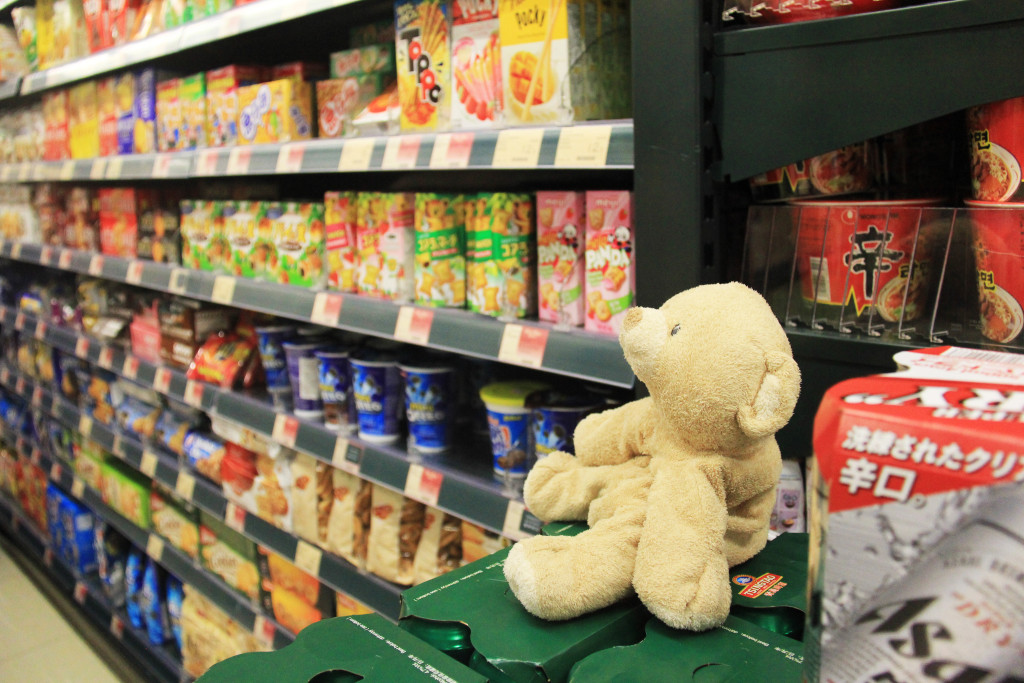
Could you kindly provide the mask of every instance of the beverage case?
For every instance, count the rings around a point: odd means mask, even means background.
[[[811,606],[805,632],[807,681],[890,680],[969,680],[1001,680],[1024,669],[1023,605],[1006,597],[1019,592],[1019,568],[1024,560],[1024,544],[1018,532],[1024,522],[1024,460],[1020,456],[1024,415],[1024,367],[1018,355],[943,347],[895,355],[905,372],[848,380],[827,391],[816,418],[811,479],[809,585]]]

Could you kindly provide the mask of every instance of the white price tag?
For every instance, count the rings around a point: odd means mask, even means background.
[[[72,261],[74,253],[71,249],[63,249],[59,257],[58,264],[59,268],[66,270],[70,268]]]
[[[274,623],[262,615],[257,614],[254,621],[253,634],[265,647],[272,648],[276,631]]]
[[[430,332],[434,315],[434,311],[430,309],[423,309],[410,306],[402,306],[399,311],[394,333],[395,339],[416,344],[425,345],[429,342]]]
[[[297,543],[294,564],[301,569],[314,577],[319,577],[320,566],[322,559],[322,551],[318,548],[300,539]]]
[[[37,467],[41,467],[42,457],[41,451],[37,447],[33,447],[30,457],[31,463]]]
[[[123,166],[124,157],[116,156],[108,159],[105,176],[108,180],[117,180],[121,178]]]
[[[197,408],[202,408],[202,401],[204,390],[204,386],[202,382],[191,380],[187,380],[183,398],[185,403]]]
[[[337,326],[342,308],[343,302],[343,296],[340,294],[321,292],[315,296],[311,317],[311,321],[316,324],[332,327]]]
[[[107,159],[103,158],[97,158],[93,160],[89,177],[92,180],[103,180],[106,176]]]
[[[18,312],[15,319],[15,329],[21,332],[24,328],[26,320],[26,315],[22,312]]]
[[[18,168],[18,180],[21,182],[25,182],[29,180],[33,169],[33,165],[27,162],[22,162]]]
[[[464,168],[468,167],[474,140],[474,132],[464,133],[446,133],[438,134],[435,138],[431,155],[430,168]]]
[[[213,291],[211,297],[214,302],[226,305],[232,305],[236,283],[236,278],[229,276],[217,276],[214,281]]]
[[[89,339],[81,337],[76,340],[75,353],[76,356],[83,359],[87,358],[90,344]]]
[[[141,458],[139,469],[142,473],[151,478],[154,479],[158,463],[158,456],[153,452],[145,449]]]
[[[23,245],[19,242],[12,243],[11,252],[11,258],[17,260],[21,258],[22,249]]]
[[[510,323],[505,326],[500,344],[498,357],[500,361],[540,368],[542,364],[549,334],[547,329]]]
[[[238,34],[240,26],[241,16],[235,12],[229,12],[220,16],[221,20],[219,31],[219,38],[222,39],[234,36]]]
[[[167,368],[158,368],[154,376],[153,388],[159,393],[166,394],[169,392],[172,375],[171,371]]]
[[[91,436],[93,424],[93,421],[91,417],[86,415],[82,415],[79,420],[78,431],[82,436],[87,438]]]
[[[127,356],[124,361],[122,369],[122,375],[128,379],[135,380],[137,377],[140,363],[138,358],[133,356]]]
[[[74,178],[75,170],[75,160],[64,161],[61,167],[59,175],[59,179],[63,181],[69,181]]]
[[[294,448],[297,436],[299,426],[299,422],[295,417],[279,414],[276,415],[272,435],[273,441],[290,448]]]
[[[43,398],[43,391],[42,387],[37,385],[33,390],[32,397],[32,404],[37,407],[41,406]]]
[[[382,162],[382,169],[410,169],[415,168],[422,138],[418,135],[403,135],[388,138]]]
[[[76,602],[80,604],[84,604],[88,594],[88,585],[80,581],[75,584],[73,595]]]
[[[101,350],[98,359],[97,364],[102,368],[110,370],[113,368],[114,351],[112,347],[106,347]]]
[[[151,174],[153,178],[167,178],[170,176],[170,172],[172,157],[167,154],[160,154],[155,157]]]
[[[181,295],[185,294],[187,283],[187,278],[188,274],[187,270],[180,268],[176,268],[172,270],[169,280],[169,289],[171,293]]]
[[[349,443],[347,439],[343,437],[339,437],[336,441],[335,448],[332,457],[332,465],[337,468],[354,475],[359,475],[361,456],[357,456],[354,460],[349,460]],[[362,452],[354,450],[354,454]]]
[[[113,442],[111,449],[111,452],[116,456],[123,459],[124,457],[123,446],[120,434],[115,434]]]
[[[200,152],[197,159],[196,166],[196,174],[202,176],[210,176],[215,175],[218,157],[218,151],[215,149],[207,149]]]
[[[140,261],[133,261],[127,269],[126,280],[129,284],[140,284],[142,279],[144,264]]]
[[[72,496],[80,500],[81,500],[84,495],[85,489],[85,482],[81,478],[75,477],[72,484],[71,491]]]
[[[34,335],[36,339],[41,341],[45,339],[47,328],[46,323],[42,321],[37,321],[36,326],[34,331]]]
[[[225,516],[224,521],[229,527],[239,532],[244,533],[245,529],[245,523],[246,513],[245,509],[231,502],[228,502],[225,511]]]
[[[492,160],[492,166],[498,168],[532,168],[538,165],[539,158],[545,128],[527,128],[525,129],[506,129],[499,132]]]
[[[355,138],[344,142],[338,167],[338,171],[364,171],[369,169],[376,142],[374,138]]]
[[[248,174],[252,153],[252,148],[248,146],[240,146],[232,149],[229,154],[226,175],[244,175]]]
[[[284,174],[297,173],[301,171],[305,149],[304,145],[298,144],[286,144],[280,149],[276,165],[275,172],[279,174]]]
[[[151,533],[148,538],[146,548],[146,554],[158,562],[162,561],[163,552],[165,543],[163,538]]]
[[[175,492],[184,500],[191,502],[193,497],[196,483],[195,478],[187,472],[180,472],[177,479],[175,487]]]
[[[40,264],[43,265],[48,266],[52,264],[54,248],[50,246],[45,246],[41,248],[40,257]]]
[[[0,371],[0,383],[3,383],[5,385],[9,385],[10,379],[10,371],[7,367],[3,367]]]
[[[443,482],[443,474],[417,464],[410,464],[405,485],[405,495],[413,499],[431,506],[436,506]]]
[[[53,463],[51,466],[49,476],[51,481],[58,482],[61,480],[63,472],[60,463]]]
[[[604,167],[606,163],[612,130],[612,125],[584,125],[586,126],[566,127],[559,129],[559,138],[555,158],[554,165],[558,167]]]
[[[125,625],[123,620],[116,614],[111,616],[111,619],[109,629],[111,633],[119,640],[123,639]]]
[[[90,260],[88,271],[89,275],[98,277],[102,275],[104,260],[102,256],[98,255],[93,255]]]
[[[15,389],[16,393],[20,395],[24,395],[26,391],[27,387],[27,382],[25,378],[19,376],[16,382]]]

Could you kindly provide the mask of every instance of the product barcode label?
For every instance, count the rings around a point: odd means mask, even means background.
[[[16,314],[15,323],[15,330],[21,331],[24,329],[26,318],[25,314],[21,312]]]
[[[194,407],[202,408],[202,402],[204,390],[204,386],[201,382],[193,380],[187,380],[183,398],[185,403]]]
[[[197,161],[196,174],[202,176],[210,176],[215,174],[216,170],[218,155],[217,150],[205,150],[200,152]]]
[[[76,602],[80,604],[84,604],[88,593],[88,585],[81,581],[77,581],[73,591],[73,596]]]
[[[92,432],[93,422],[92,418],[87,415],[81,415],[79,422],[79,433],[84,437],[90,437]]]
[[[110,627],[110,632],[119,640],[123,639],[125,625],[121,617],[115,614],[111,616]]]
[[[32,404],[37,407],[39,407],[42,405],[43,397],[43,390],[41,386],[37,386],[33,388],[32,399]]]
[[[115,156],[117,157],[111,157],[108,161],[105,175],[106,179],[113,180],[121,179],[123,166],[123,157]]]
[[[43,265],[51,265],[53,257],[54,251],[53,247],[49,246],[45,246],[41,249],[40,256],[40,263]]]
[[[245,146],[232,148],[228,158],[227,175],[243,175],[247,174],[249,170],[252,151],[251,147]]]
[[[276,629],[274,623],[262,615],[257,614],[254,621],[253,632],[254,636],[266,647],[273,647],[274,638],[276,633]]]
[[[142,280],[143,270],[144,264],[140,261],[132,261],[127,269],[126,280],[129,284],[139,284]]]
[[[565,167],[602,167],[606,165],[607,155],[613,126],[607,125],[585,125],[559,129],[559,138],[554,162],[554,166]]]
[[[538,368],[542,366],[544,355],[549,334],[547,329],[508,323],[504,329],[498,355],[499,360]]]
[[[127,356],[124,361],[122,369],[123,376],[134,381],[137,377],[139,366],[139,359],[133,356]]]
[[[171,161],[172,159],[170,155],[164,154],[155,156],[153,167],[151,173],[153,178],[168,178],[170,175]]]
[[[394,334],[396,339],[403,341],[422,345],[426,345],[429,341],[430,332],[435,311],[428,309],[423,309],[410,306],[402,306],[399,311]]]
[[[74,160],[64,161],[61,167],[59,175],[59,179],[63,181],[68,181],[74,178],[76,164]]]
[[[98,254],[91,257],[88,272],[89,274],[97,277],[102,276],[103,272],[104,258]]]
[[[74,253],[71,249],[63,249],[59,257],[58,264],[61,269],[69,269],[71,265]]]
[[[279,152],[276,167],[276,173],[281,174],[297,173],[301,171],[305,148],[302,144],[287,144],[282,147]]]
[[[187,283],[187,272],[185,269],[175,268],[171,273],[169,280],[169,289],[172,293],[181,295],[185,294]]]
[[[42,321],[37,321],[35,329],[34,335],[37,340],[43,340],[45,337],[47,329],[46,323]]]
[[[436,136],[433,145],[430,161],[430,168],[464,168],[468,167],[474,140],[474,132],[464,133],[443,133]]]
[[[63,473],[60,463],[52,463],[50,470],[49,477],[51,481],[60,482]]]
[[[11,248],[11,258],[17,260],[21,258],[22,247],[22,243],[16,241]]]
[[[391,136],[387,141],[381,168],[388,169],[410,169],[415,168],[421,142],[421,137],[417,135]]]
[[[172,376],[172,374],[170,370],[166,368],[158,368],[154,376],[153,387],[159,393],[165,394],[169,392]]]
[[[97,363],[101,367],[109,370],[113,368],[114,349],[110,347],[105,347],[100,352]]]
[[[83,359],[87,358],[90,344],[88,339],[79,337],[76,342],[75,351],[76,356]]]
[[[544,135],[544,128],[528,128],[526,129],[506,129],[499,132],[492,160],[492,166],[499,168],[528,168],[537,167]]]
[[[91,180],[103,180],[105,176],[107,160],[103,158],[97,158],[93,160],[89,176]]]
[[[236,278],[229,276],[217,276],[215,279],[211,298],[216,303],[227,305],[232,304],[234,297],[236,282]]]
[[[245,509],[229,501],[226,507],[224,520],[228,527],[244,534],[245,526],[246,513]]]

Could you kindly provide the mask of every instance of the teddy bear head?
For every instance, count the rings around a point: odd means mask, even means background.
[[[786,334],[763,297],[739,282],[698,286],[673,296],[658,309],[634,307],[625,318],[619,338],[628,364],[647,387],[659,411],[662,425],[672,429],[681,440],[697,450],[738,451],[755,441],[771,436],[791,418],[799,392],[800,376]]]

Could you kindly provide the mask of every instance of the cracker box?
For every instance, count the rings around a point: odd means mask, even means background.
[[[182,259],[184,265],[193,269],[218,272],[225,272],[229,270],[231,259],[231,245],[224,233],[224,202],[209,200],[182,200],[181,205]]]
[[[260,224],[270,219],[266,216],[266,204],[258,201],[243,200],[224,203],[224,222],[225,234],[230,244],[231,252],[231,273],[238,276],[261,279],[267,279],[276,267],[276,253],[272,239],[260,236],[267,233],[268,229],[258,230]]]
[[[815,418],[811,475],[809,584],[811,609],[805,630],[806,656],[804,678],[809,681],[1016,680],[1024,669],[1024,602],[1020,602],[1021,567],[1024,562],[1024,460],[1020,449],[1024,439],[1024,366],[1018,354],[940,347],[894,355],[903,372],[848,380],[827,390]]]
[[[99,118],[96,81],[89,80],[74,86],[69,90],[68,101],[70,146],[71,158],[76,159],[94,158],[99,155]]]
[[[44,124],[44,159],[49,160],[58,160],[70,158],[70,141],[68,99],[68,91],[63,89],[43,94]]]
[[[43,70],[55,65],[54,54],[55,50],[54,43],[54,0],[37,0],[35,8],[37,39],[36,39],[39,70]]]
[[[414,275],[415,283],[415,302],[423,305],[443,307],[464,307],[466,299],[465,217],[463,196],[452,194],[416,193],[414,218],[416,239]]]
[[[127,71],[115,77],[114,96],[114,102],[117,131],[117,154],[134,154],[135,115],[134,110],[135,84],[135,73]]]
[[[537,208],[538,281],[539,319],[571,326],[582,326],[584,321],[584,216],[585,198],[582,192],[538,192],[536,196]]]
[[[160,82],[157,87],[156,106],[158,150],[162,152],[176,151],[184,148],[181,138],[182,122],[182,105],[179,95],[180,79],[171,79]]]
[[[329,60],[330,78],[343,78],[365,74],[372,74],[376,73],[387,74],[394,80],[395,66],[395,46],[392,42],[373,45],[369,45],[332,53]]]
[[[569,122],[573,119],[572,96],[569,75],[570,46],[569,15],[565,4],[557,0],[500,0],[500,36],[505,117],[508,124],[556,124]]]
[[[162,263],[181,263],[181,245],[180,218],[177,208],[178,202],[166,191],[157,196],[151,206],[144,206],[139,215],[137,253],[138,257]]]
[[[446,130],[450,116],[451,78],[449,31],[449,4],[441,0],[398,0],[395,5],[396,66],[398,77],[398,93],[401,104],[400,125],[402,131]]]
[[[204,73],[199,73],[179,79],[179,97],[182,115],[179,139],[181,149],[195,149],[207,146],[206,78]]]
[[[133,137],[132,141],[133,149],[128,153],[142,154],[155,152],[157,147],[156,112],[156,88],[158,77],[163,75],[151,68],[136,71],[134,81],[133,120]]]
[[[211,147],[235,145],[238,138],[238,88],[258,84],[262,79],[261,67],[233,65],[206,72],[207,145]]]
[[[117,154],[117,117],[115,103],[116,80],[113,76],[99,79],[96,83],[97,91],[98,112],[99,156],[109,156]]]
[[[131,39],[131,35],[142,0],[107,0],[107,8],[106,21],[111,46],[125,44]]]
[[[357,270],[356,289],[359,294],[376,297],[380,296],[379,284],[381,267],[380,242],[381,225],[384,220],[382,193],[372,192],[359,192],[357,199],[356,236]]]
[[[155,486],[150,494],[151,521],[155,532],[194,560],[198,560],[200,535],[198,511],[190,505],[178,501],[172,496]]]
[[[258,560],[264,591],[263,611],[272,615],[283,626],[296,634],[311,624],[334,616],[335,593],[315,577],[310,575],[279,555],[260,547],[258,551]]]
[[[277,282],[312,288],[322,288],[325,283],[326,270],[324,265],[326,235],[323,204],[316,202],[281,202],[282,216],[275,226],[274,241],[277,250],[278,266],[275,274]]]
[[[585,329],[618,336],[624,314],[635,302],[635,271],[632,234],[633,230],[632,193],[627,191],[587,191],[586,196],[586,210],[585,257],[586,279],[585,284],[586,310]]]
[[[200,511],[200,557],[202,567],[220,577],[227,585],[254,601],[260,601],[262,597],[258,567],[256,545],[249,539],[229,527],[222,521],[204,511]]]
[[[287,78],[256,85],[241,87],[238,91],[239,119],[239,133],[238,144],[255,144],[285,142],[310,139],[313,133],[312,102],[312,92],[310,84],[295,78]]]
[[[474,222],[472,260],[467,266],[467,296],[470,309],[490,315],[520,318],[533,315],[536,311],[535,238],[533,220],[533,201],[531,195],[516,193],[492,193],[478,195],[472,217]]]
[[[86,32],[86,40],[89,52],[94,53],[112,46],[110,32],[107,25],[107,0],[83,0],[82,4],[84,21]]]
[[[374,218],[380,232],[378,247],[380,256],[380,265],[379,294],[383,298],[395,301],[409,302],[413,300],[414,278],[415,233],[414,225],[415,205],[415,195],[411,193],[380,193],[378,206],[384,213]]]
[[[484,0],[480,2],[454,2],[452,6],[452,73],[454,96],[452,103],[451,128],[467,128],[490,127],[502,121],[502,102],[501,55],[499,39],[499,0]]]
[[[357,195],[353,192],[329,192],[325,194],[326,254],[327,288],[343,292],[356,292],[357,263],[356,246]]]

